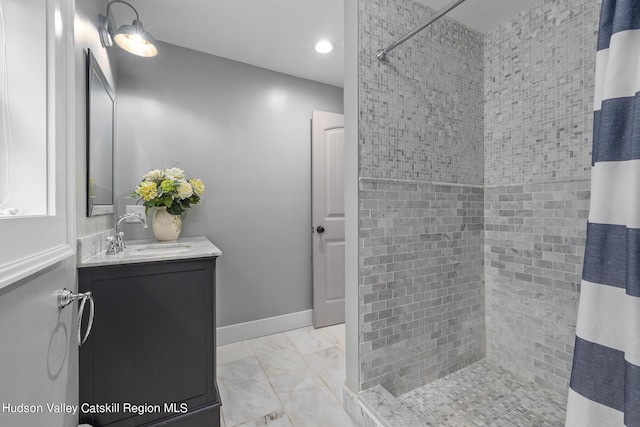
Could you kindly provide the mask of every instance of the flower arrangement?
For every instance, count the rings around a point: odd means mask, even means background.
[[[139,197],[146,208],[145,213],[152,207],[166,207],[168,213],[175,215],[180,215],[188,208],[196,204],[200,201],[200,197],[206,188],[200,179],[187,179],[183,170],[174,167],[162,170],[156,169],[150,171],[143,176],[143,180],[132,193],[132,197]]]

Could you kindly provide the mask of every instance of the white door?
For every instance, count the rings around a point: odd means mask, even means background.
[[[344,165],[344,116],[340,114],[314,111],[312,117],[312,174],[313,278],[313,323],[316,328],[345,322],[345,270]]]

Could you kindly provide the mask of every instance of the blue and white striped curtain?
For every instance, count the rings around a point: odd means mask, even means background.
[[[591,198],[573,364],[568,401],[566,425],[571,427],[640,426],[640,0],[603,0],[597,46]]]

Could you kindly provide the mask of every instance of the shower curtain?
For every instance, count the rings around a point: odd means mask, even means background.
[[[570,427],[601,426],[640,426],[640,0],[603,0],[597,45],[590,211],[587,226],[587,237],[573,363],[567,409],[566,425]]]

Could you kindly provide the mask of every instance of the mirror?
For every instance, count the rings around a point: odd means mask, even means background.
[[[113,201],[113,158],[114,136],[114,93],[91,50],[88,50],[87,56],[88,70],[87,93],[87,127],[87,216],[114,214]]]

